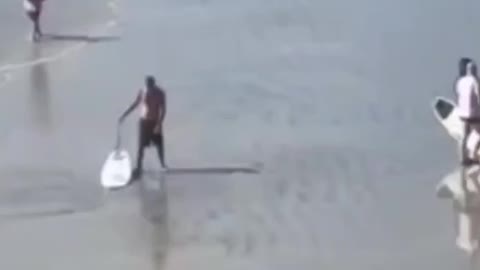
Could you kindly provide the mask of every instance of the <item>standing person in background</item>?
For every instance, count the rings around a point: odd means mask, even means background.
[[[455,92],[457,96],[457,103],[459,115],[464,124],[464,136],[461,145],[461,161],[462,165],[470,165],[479,161],[476,160],[478,151],[480,148],[480,141],[476,144],[473,153],[473,157],[469,156],[469,152],[467,148],[467,143],[469,135],[474,131],[480,132],[480,90],[476,64],[472,59],[464,57],[459,60],[459,76],[455,83]]]
[[[136,108],[140,106],[139,132],[138,137],[139,137],[137,157],[137,164],[135,169],[132,174],[132,178],[137,179],[141,176],[143,168],[144,149],[152,143],[156,146],[160,162],[162,169],[166,169],[164,150],[163,123],[166,113],[166,93],[156,84],[154,76],[147,76],[145,82],[146,88],[140,90],[135,100],[119,119],[119,123],[122,123],[127,116]]]
[[[40,23],[40,17],[41,17],[43,2],[46,0],[23,0],[23,6],[28,17],[29,17],[33,24],[32,41],[37,42],[41,38],[42,34]]]
[[[464,134],[461,145],[461,163],[464,167],[461,168],[460,175],[464,197],[460,201],[461,209],[464,211],[459,211],[458,216],[458,225],[463,224],[463,226],[458,226],[457,246],[469,253],[471,269],[477,269],[479,260],[479,249],[480,217],[478,209],[475,204],[475,197],[479,195],[471,192],[468,188],[469,179],[478,189],[477,179],[471,173],[467,172],[468,166],[479,162],[478,158],[478,154],[480,147],[480,141],[477,141],[472,153],[469,152],[467,144],[469,136],[474,132],[480,133],[480,87],[476,64],[474,60],[470,58],[464,57],[459,60],[459,76],[455,83],[455,91],[457,98],[457,104],[458,114],[464,125]],[[464,210],[469,209],[469,211]]]

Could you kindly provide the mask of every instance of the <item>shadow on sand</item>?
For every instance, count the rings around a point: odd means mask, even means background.
[[[164,269],[168,252],[170,240],[169,229],[168,200],[166,182],[166,175],[159,175],[158,177],[150,178],[146,178],[138,181],[138,188],[141,204],[142,214],[149,224],[149,230],[148,232],[152,247],[152,257],[154,269]]]
[[[79,42],[83,42],[94,43],[101,42],[116,41],[120,39],[120,37],[118,36],[98,36],[78,35],[56,34],[44,34],[42,37],[42,41],[60,41]]]
[[[251,174],[259,174],[260,172],[260,168],[242,167],[203,167],[201,168],[170,168],[167,170],[167,174],[175,175],[184,174],[232,174],[236,173]]]

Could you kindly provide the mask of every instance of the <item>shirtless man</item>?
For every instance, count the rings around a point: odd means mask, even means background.
[[[455,91],[458,99],[457,103],[460,117],[465,124],[464,127],[464,135],[461,146],[461,161],[462,165],[469,165],[475,162],[468,154],[467,145],[467,140],[469,133],[475,130],[480,132],[480,91],[476,65],[472,59],[468,58],[461,58],[459,62],[459,77],[456,81],[455,86]],[[480,142],[476,145],[474,153],[478,153],[480,146]]]
[[[32,22],[34,27],[32,35],[32,40],[35,42],[39,40],[41,38],[42,34],[40,24],[40,18],[42,10],[43,2],[46,0],[23,0],[23,4],[25,11]]]
[[[156,85],[154,76],[146,76],[146,89],[140,90],[135,100],[119,119],[120,124],[136,107],[140,106],[141,109],[139,123],[139,140],[137,156],[137,165],[131,176],[136,179],[141,176],[143,168],[142,164],[144,155],[144,149],[152,143],[156,146],[160,162],[163,169],[167,169],[164,158],[164,148],[163,131],[162,127],[166,112],[166,96],[164,91]]]

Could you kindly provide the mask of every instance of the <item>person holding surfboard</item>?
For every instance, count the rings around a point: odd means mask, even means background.
[[[43,2],[46,0],[23,0],[23,6],[26,13],[28,17],[29,17],[33,24],[32,40],[35,42],[39,40],[41,38],[42,34],[40,23],[40,15],[41,17]]]
[[[455,83],[455,92],[457,96],[458,111],[461,119],[465,124],[464,127],[464,134],[461,145],[461,161],[462,165],[469,165],[479,162],[468,156],[467,141],[469,134],[473,131],[480,132],[480,90],[476,64],[471,58],[464,57],[459,60],[459,76]],[[473,153],[478,153],[480,146],[480,142],[478,142]]]
[[[145,80],[146,88],[139,91],[134,101],[126,111],[122,115],[119,120],[121,124],[127,116],[135,109],[140,106],[139,132],[138,137],[139,137],[136,168],[132,171],[132,178],[135,179],[139,178],[142,174],[143,166],[144,149],[153,143],[157,149],[160,162],[162,169],[166,169],[164,149],[163,127],[163,123],[166,113],[166,95],[164,90],[157,85],[153,76],[147,76]]]

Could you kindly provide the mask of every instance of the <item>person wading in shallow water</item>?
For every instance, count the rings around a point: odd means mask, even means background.
[[[122,123],[127,116],[136,108],[140,106],[139,132],[138,136],[139,140],[137,156],[137,163],[132,175],[132,179],[138,179],[142,174],[143,167],[144,149],[152,143],[154,144],[157,150],[161,166],[164,171],[167,167],[165,163],[163,127],[163,123],[166,113],[166,93],[156,84],[154,76],[147,76],[145,81],[146,85],[145,89],[140,90],[135,100],[119,119],[119,123]]]
[[[42,11],[43,3],[46,0],[23,0],[23,6],[28,17],[29,17],[33,24],[32,41],[36,42],[39,41],[42,36],[41,26],[40,25],[40,19]]]

